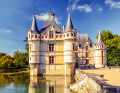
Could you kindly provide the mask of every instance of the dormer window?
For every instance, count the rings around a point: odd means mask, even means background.
[[[69,37],[69,34],[67,34],[67,37]]]
[[[86,50],[88,50],[88,46],[86,46]]]
[[[51,38],[53,38],[53,31],[50,31],[49,36]]]
[[[29,33],[29,37],[30,39],[30,35]]]

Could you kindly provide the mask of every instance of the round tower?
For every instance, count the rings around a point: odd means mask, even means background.
[[[28,38],[29,50],[29,57],[30,71],[30,75],[38,75],[38,73],[40,58],[39,59],[40,51],[39,53],[40,49],[40,36],[37,25],[35,15],[35,13],[34,13],[32,25],[30,30],[29,28],[28,34]],[[35,12],[35,9],[34,10]]]
[[[107,66],[107,57],[106,50],[107,52],[107,47],[106,43],[103,42],[102,36],[99,30],[98,40],[97,38],[95,45],[94,46],[94,60],[95,68],[102,68],[106,66]]]
[[[74,69],[75,61],[74,50],[73,46],[76,40],[76,33],[77,35],[76,31],[77,33],[76,29],[73,29],[73,26],[70,15],[70,5],[69,7],[69,12],[68,19],[65,31],[64,32],[64,56],[65,70],[65,75],[70,75],[74,74]]]

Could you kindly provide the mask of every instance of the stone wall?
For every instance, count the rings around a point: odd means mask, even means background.
[[[72,85],[70,87],[71,90],[78,93],[120,93],[120,88],[115,86],[110,85],[102,81],[104,78],[103,79],[104,75],[93,74],[89,74],[85,73],[79,69],[77,69],[75,75],[75,77],[76,83],[75,83]]]

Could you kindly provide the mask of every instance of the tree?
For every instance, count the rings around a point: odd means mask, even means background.
[[[0,67],[2,68],[9,69],[15,67],[15,65],[13,61],[13,58],[9,55],[4,55],[6,56],[2,56],[0,59]]]
[[[0,58],[5,55],[7,54],[4,53],[0,53]]]

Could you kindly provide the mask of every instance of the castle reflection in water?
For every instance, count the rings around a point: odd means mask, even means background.
[[[43,78],[45,79],[40,79],[40,77],[32,76],[30,76],[30,80],[28,93],[74,93],[70,91],[69,86],[70,84],[74,82],[75,81],[70,79],[73,79],[71,77],[59,76],[47,76]]]

